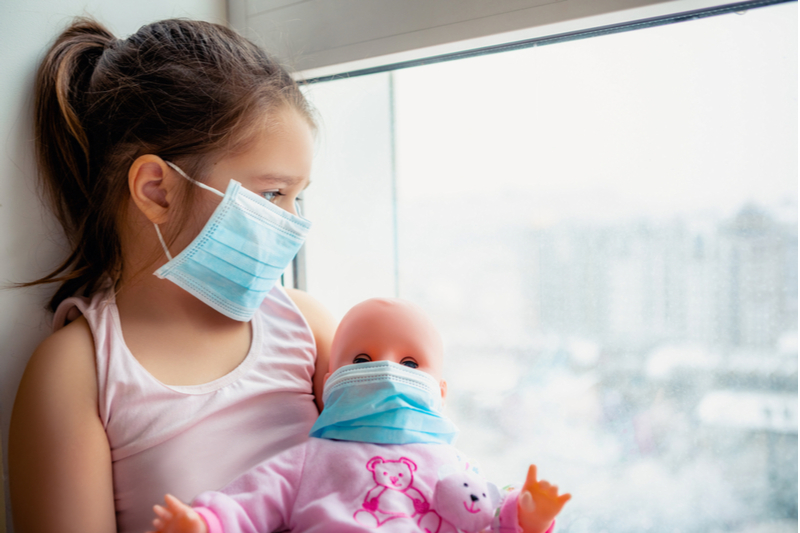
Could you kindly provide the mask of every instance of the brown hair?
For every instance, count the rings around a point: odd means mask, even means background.
[[[65,231],[71,249],[68,258],[48,275],[22,286],[61,282],[48,307],[53,310],[66,298],[82,290],[85,295],[96,291],[106,277],[119,281],[122,265],[119,218],[128,197],[127,169],[138,156],[151,153],[181,165],[189,174],[202,179],[204,163],[227,149],[239,146],[252,135],[271,111],[290,105],[313,125],[312,112],[294,80],[272,57],[233,31],[217,24],[179,19],[166,20],[146,25],[124,41],[116,39],[105,27],[92,19],[78,18],[56,40],[37,71],[35,94],[35,127],[37,160],[45,193]],[[184,194],[190,200],[191,187]]]

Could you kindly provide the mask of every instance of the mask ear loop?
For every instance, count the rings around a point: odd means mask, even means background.
[[[165,163],[182,176],[190,182],[221,197],[225,197],[224,193],[223,193],[209,186],[202,183],[191,178],[181,169],[176,165],[166,160]]]
[[[224,198],[224,194],[214,188],[197,181],[189,177],[185,172],[172,162],[166,161],[164,162],[183,177],[193,184]],[[154,223],[158,238],[169,261],[170,261],[174,258],[170,253],[158,225]]]
[[[155,228],[160,242],[168,260],[170,262],[173,258],[168,249],[164,239],[158,225],[154,223]]]

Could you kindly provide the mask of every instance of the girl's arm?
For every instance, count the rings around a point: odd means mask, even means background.
[[[9,440],[9,462],[10,492],[16,533],[76,532],[85,533],[112,533],[116,531],[110,448],[105,431],[98,414],[98,400],[93,339],[87,322],[81,317],[44,340],[31,357],[20,383],[12,415]]]
[[[324,376],[329,372],[329,358],[331,342],[337,325],[336,321],[327,309],[310,295],[297,289],[285,288],[287,293],[300,310],[311,328],[316,343],[317,357],[313,379],[314,393],[318,409],[322,411],[322,397],[324,381]]]

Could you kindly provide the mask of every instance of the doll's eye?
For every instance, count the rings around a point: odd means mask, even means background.
[[[482,493],[482,495],[485,499],[486,498],[486,494],[484,493]]]
[[[468,487],[468,483],[464,483],[463,486]]]
[[[358,354],[358,355],[354,357],[353,362],[354,364],[370,362],[371,360],[370,356],[366,354]]]

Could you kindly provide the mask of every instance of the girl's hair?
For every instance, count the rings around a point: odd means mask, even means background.
[[[239,148],[259,130],[273,111],[289,106],[300,112],[313,128],[312,112],[294,80],[273,58],[249,41],[224,26],[205,22],[175,19],[148,24],[124,41],[116,39],[105,27],[92,19],[78,18],[56,39],[37,72],[35,92],[35,122],[36,154],[45,193],[65,231],[70,248],[69,257],[49,274],[24,286],[53,282],[62,283],[48,305],[53,310],[66,298],[80,291],[88,295],[100,288],[104,280],[119,281],[122,267],[119,221],[129,196],[127,175],[129,167],[138,156],[151,153],[180,165],[191,175],[203,178],[205,164],[227,150]],[[191,199],[192,187],[185,187],[184,197]],[[178,219],[186,221],[188,209]]]

